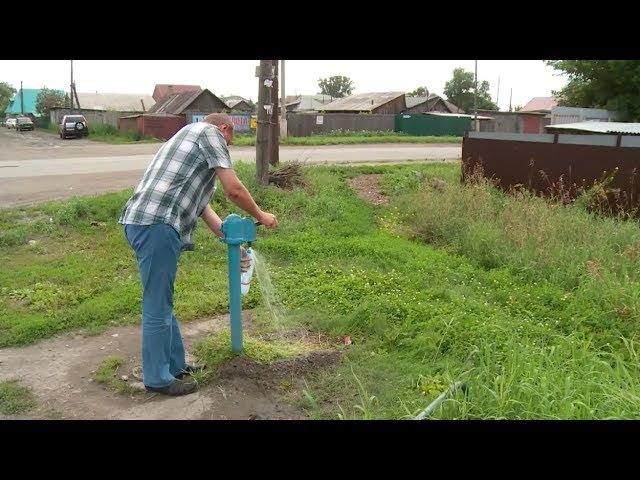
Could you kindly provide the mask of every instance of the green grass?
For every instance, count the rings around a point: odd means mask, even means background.
[[[36,404],[35,398],[32,393],[28,388],[21,386],[18,380],[0,381],[0,413],[7,415],[12,415],[25,413],[35,408]]]
[[[92,378],[97,382],[106,386],[117,393],[130,394],[138,393],[140,391],[133,387],[128,382],[121,379],[120,377],[119,368],[125,361],[122,357],[112,356],[105,359],[97,368]]]
[[[268,262],[273,283],[293,322],[337,339],[349,334],[353,340],[336,369],[309,378],[303,395],[314,418],[412,418],[456,380],[465,380],[470,388],[443,403],[432,418],[637,418],[640,407],[638,340],[640,230],[635,222],[589,214],[581,202],[564,208],[531,196],[509,197],[482,183],[464,186],[459,183],[459,165],[420,164],[371,167],[307,167],[308,188],[285,191],[272,187],[261,189],[255,185],[252,167],[244,164],[236,168],[260,204],[280,217],[277,232],[260,228],[256,248]],[[129,192],[0,212],[0,289],[0,346],[25,344],[64,330],[88,327],[98,330],[114,324],[138,322],[140,290],[134,258],[115,219]],[[196,250],[182,255],[176,286],[176,314],[182,321],[228,311],[225,248],[200,225],[195,234]],[[382,189],[392,200],[390,205],[377,207],[358,199],[345,180],[361,173],[382,173]],[[216,337],[199,353],[214,366],[230,357],[225,337]],[[236,210],[218,191],[213,205],[221,216]],[[253,288],[244,300],[245,309],[261,305],[260,288]],[[446,180],[444,189],[430,186],[435,177]],[[103,226],[91,226],[93,220],[107,223]]]
[[[230,347],[231,343],[230,330],[224,329],[210,335],[205,339],[195,343],[192,349],[199,362],[206,365],[206,369],[193,375],[198,382],[207,382],[214,378],[220,365],[235,356]],[[286,343],[282,341],[266,341],[243,332],[243,354],[258,363],[269,364],[277,360],[288,359],[303,355],[310,352],[309,346],[298,343]]]
[[[164,140],[159,139],[148,136],[142,136],[138,133],[133,131],[120,131],[115,127],[111,125],[101,125],[89,124],[89,134],[86,138],[92,141],[113,144],[146,143],[155,143],[164,142]],[[59,135],[58,124],[50,124],[45,130],[56,135]]]
[[[461,143],[463,138],[452,136],[410,136],[400,132],[361,132],[337,131],[322,135],[314,135],[307,137],[287,137],[279,139],[280,145],[307,145],[312,146],[354,144],[393,143]],[[90,125],[88,139],[93,141],[114,144],[145,143],[155,143],[164,142],[164,140],[146,136],[140,136],[137,132],[129,131],[122,132],[110,125]],[[234,146],[254,146],[256,142],[256,134],[235,134],[234,141]],[[58,135],[58,125],[50,125],[45,131]]]

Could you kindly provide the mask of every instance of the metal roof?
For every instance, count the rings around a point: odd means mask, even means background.
[[[143,117],[165,117],[178,118],[182,116],[178,115],[165,113],[148,113],[144,112],[146,113],[139,113],[118,117],[121,118],[137,118],[142,116]]]
[[[130,94],[108,93],[88,93],[78,92],[78,98],[80,102],[80,106],[87,109],[102,110],[135,111],[142,111],[142,101],[146,110],[154,106],[155,102],[151,95],[143,94]]]
[[[148,110],[148,113],[160,113],[179,114],[198,98],[201,95],[205,92],[207,92],[217,98],[208,89],[169,95],[159,101],[152,108]],[[220,103],[224,103],[221,99]]]
[[[589,121],[587,122],[570,123],[564,124],[549,125],[545,127],[550,130],[574,130],[594,133],[611,134],[625,134],[640,135],[640,123],[612,122]]]
[[[454,113],[436,112],[425,112],[424,115],[429,115],[449,117],[461,117],[472,118],[472,119],[476,118],[475,115],[471,114]],[[477,118],[479,120],[490,120],[494,119],[494,117],[484,116],[478,115]]]
[[[550,112],[553,108],[557,106],[557,100],[553,97],[533,97],[521,110],[522,112],[537,111],[546,111]]]
[[[321,107],[321,110],[328,111],[344,111],[367,112],[375,109],[400,97],[404,97],[405,92],[372,92],[357,94],[335,100]]]
[[[333,98],[328,95],[319,94],[315,95],[300,95],[296,97],[291,97],[289,96],[285,98],[285,106],[288,107],[296,105],[298,106],[291,110],[298,111],[318,111],[326,105],[331,103]]]
[[[428,96],[413,96],[405,95],[405,100],[407,109],[408,108],[412,108],[425,102],[434,97],[434,94],[432,94],[427,97]]]
[[[201,87],[198,85],[185,85],[163,84],[156,84],[152,97],[158,101],[162,100],[162,99],[168,95],[197,91],[201,90]]]
[[[220,97],[222,101],[223,100],[225,104],[231,108],[233,108],[239,104],[239,103],[244,102],[247,106],[251,106],[249,100],[245,99],[244,97],[238,96],[228,96],[226,97]]]
[[[36,108],[37,97],[41,89],[34,89],[24,88],[21,93],[21,89],[17,89],[17,91],[9,102],[5,110],[5,114],[18,114],[22,113],[22,106],[24,106],[24,114],[29,113],[36,114]],[[56,89],[56,92],[63,94],[66,93]]]
[[[432,101],[433,105],[430,105],[429,108],[436,104],[438,100],[442,101],[451,113],[464,113],[464,111],[452,103],[448,101],[441,96],[433,93],[428,96],[405,96],[405,101],[407,109],[409,109],[426,102]]]

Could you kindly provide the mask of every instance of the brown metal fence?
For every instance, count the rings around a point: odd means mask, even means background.
[[[608,135],[551,135],[495,134],[472,132],[463,138],[462,153],[463,181],[467,181],[472,172],[480,167],[483,176],[495,179],[498,186],[506,190],[516,187],[524,187],[542,196],[562,196],[568,199],[574,199],[585,188],[609,179],[602,202],[613,211],[623,209],[637,210],[640,205],[639,187],[640,161],[640,137]]]

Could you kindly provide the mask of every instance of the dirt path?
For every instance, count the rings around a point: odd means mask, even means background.
[[[332,365],[337,359],[337,351],[317,351],[306,357],[264,365],[257,364],[245,357],[237,357],[222,366],[215,380],[194,394],[174,398],[143,392],[133,395],[119,394],[92,380],[92,372],[108,356],[118,356],[127,359],[127,364],[120,367],[118,374],[129,374],[135,365],[139,365],[140,347],[140,326],[114,328],[99,335],[86,337],[77,333],[69,333],[22,348],[0,349],[0,381],[17,378],[35,394],[39,406],[27,415],[1,418],[122,419],[303,419],[308,417],[303,410],[291,402],[299,392],[299,385],[304,375]],[[228,317],[224,316],[182,324],[185,346],[188,350],[192,342],[228,325]]]
[[[387,204],[390,200],[380,192],[379,181],[383,175],[379,174],[365,174],[350,179],[349,182],[350,186],[354,189],[360,198],[376,205]]]

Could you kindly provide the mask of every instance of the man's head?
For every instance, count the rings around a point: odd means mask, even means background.
[[[212,113],[203,119],[203,121],[209,123],[218,127],[223,135],[226,141],[227,145],[231,145],[233,140],[234,128],[233,123],[231,119],[228,114],[222,113]]]

